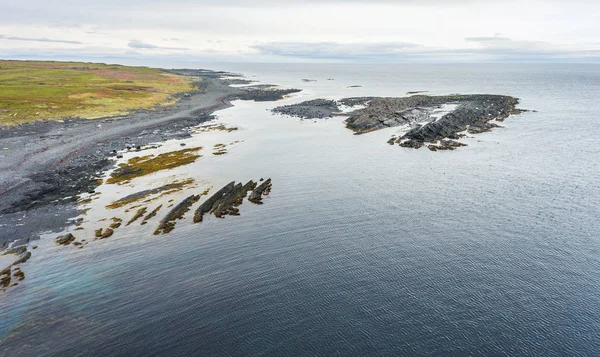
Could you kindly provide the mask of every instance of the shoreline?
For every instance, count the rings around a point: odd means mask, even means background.
[[[79,193],[93,192],[98,185],[98,177],[113,166],[116,152],[127,148],[159,143],[172,139],[190,138],[189,128],[213,119],[215,112],[231,106],[231,101],[236,99],[253,100],[275,100],[299,90],[269,89],[252,87],[236,88],[230,85],[245,80],[240,75],[219,71],[185,69],[164,71],[199,78],[197,91],[179,94],[179,100],[171,106],[154,110],[140,110],[124,116],[95,119],[66,119],[59,121],[44,121],[0,129],[0,147],[9,149],[1,152],[4,156],[0,163],[0,247],[23,245],[40,237],[44,232],[60,232],[73,223],[70,219],[78,215],[77,202]]]

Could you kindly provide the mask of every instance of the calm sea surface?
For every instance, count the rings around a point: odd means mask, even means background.
[[[23,268],[28,278],[0,302],[0,356],[174,356],[305,355],[310,356],[427,355],[588,356],[600,354],[600,65],[257,65],[215,64],[198,66],[239,72],[258,81],[306,89],[284,104],[320,97],[338,98],[367,95],[403,96],[408,91],[428,90],[433,94],[466,93],[506,94],[521,98],[520,108],[538,110],[506,119],[502,128],[464,140],[470,146],[451,152],[406,149],[385,144],[395,128],[354,137],[340,118],[316,122],[271,115],[268,109],[281,103],[236,102],[234,107],[217,113],[221,121],[242,128],[244,142],[212,164],[190,166],[195,176],[216,182],[272,177],[274,190],[262,206],[243,203],[240,217],[212,218],[197,226],[183,220],[171,235],[156,237],[131,228],[115,239],[96,242],[82,250],[57,248],[43,242]]]

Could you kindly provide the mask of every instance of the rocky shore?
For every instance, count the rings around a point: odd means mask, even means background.
[[[280,99],[299,90],[295,89],[282,89],[271,86],[252,86],[237,88],[229,86],[230,82],[244,82],[241,76],[224,72],[182,69],[169,72],[198,78],[196,91],[175,95],[177,101],[174,105],[153,110],[140,110],[126,116],[92,120],[67,118],[56,121],[44,121],[17,126],[0,128],[0,147],[8,149],[0,152],[0,246],[13,242],[16,247],[39,237],[41,231],[61,231],[70,223],[69,218],[79,215],[75,205],[81,193],[93,193],[98,184],[101,173],[113,166],[113,159],[120,150],[138,150],[142,146],[171,139],[188,138],[193,132],[190,128],[215,118],[211,113],[230,106],[230,101],[239,99],[260,101]]]
[[[11,287],[17,286],[19,282],[25,279],[25,274],[22,269],[21,265],[29,260],[32,254],[25,246],[15,247],[2,253],[3,256],[13,256],[14,260],[11,264],[5,267],[0,267],[0,293],[5,291]]]
[[[279,114],[287,115],[304,119],[320,119],[335,116],[340,110],[339,103],[333,100],[323,99],[317,99],[313,100],[307,101],[301,103],[276,107],[272,111]]]
[[[272,110],[276,113],[306,119],[319,119],[342,115],[348,117],[345,122],[347,128],[358,134],[362,134],[390,127],[407,127],[406,134],[392,138],[388,143],[410,148],[420,148],[426,145],[431,151],[450,150],[466,145],[455,140],[465,136],[462,132],[473,134],[487,131],[500,126],[495,122],[503,122],[508,116],[524,112],[516,108],[519,99],[502,95],[460,95],[438,96],[414,95],[409,97],[396,98],[384,97],[370,97],[346,98],[338,101],[318,99],[291,105],[277,107]],[[359,108],[346,113],[341,112],[342,106]]]

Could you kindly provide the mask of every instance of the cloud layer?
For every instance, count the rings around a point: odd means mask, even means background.
[[[264,61],[277,62],[335,61],[378,62],[521,62],[599,62],[600,22],[595,14],[600,13],[600,2],[588,0],[517,1],[513,0],[383,0],[369,1],[315,0],[265,1],[219,0],[108,0],[86,4],[85,12],[75,0],[25,0],[18,2],[2,2],[0,10],[0,57],[16,57],[37,54],[98,57],[102,55],[146,58],[166,56],[192,60]]]
[[[82,44],[82,42],[78,41],[61,40],[57,39],[41,38],[33,38],[14,36],[10,36],[0,35],[0,40],[24,41],[27,42],[43,42],[52,43],[73,44]]]
[[[138,40],[131,40],[128,44],[129,49],[130,48],[137,49],[150,49],[165,50],[169,50],[184,51],[189,50],[189,48],[175,47],[164,47],[158,46],[145,42]]]

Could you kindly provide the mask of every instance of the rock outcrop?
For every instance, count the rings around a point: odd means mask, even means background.
[[[276,101],[282,99],[286,96],[295,93],[301,92],[301,89],[288,89],[266,88],[263,86],[255,86],[257,87],[250,86],[242,89],[242,93],[235,96],[234,99],[247,100],[251,100],[259,102],[270,101]]]
[[[358,134],[362,134],[390,127],[406,127],[407,131],[404,135],[390,139],[388,143],[410,148],[431,147],[431,151],[450,150],[463,145],[454,141],[440,142],[442,140],[455,140],[461,137],[460,132],[466,131],[471,134],[481,133],[499,127],[494,121],[500,122],[513,114],[518,114],[524,111],[516,108],[519,99],[502,95],[455,95],[441,96],[413,95],[408,97],[397,98],[387,97],[366,97],[348,98],[337,101],[319,99],[291,105],[274,108],[272,112],[308,119],[315,119],[347,114],[346,127]],[[341,105],[352,107],[360,105],[366,107],[346,113],[340,113]]]
[[[200,223],[203,219],[203,215],[210,212],[213,208],[217,204],[234,189],[235,185],[235,181],[232,181],[214,194],[201,204],[197,209],[194,214],[194,223]]]
[[[95,237],[98,239],[105,239],[110,237],[114,234],[114,230],[112,228],[108,228],[104,229],[100,228],[95,231]]]
[[[57,244],[62,245],[68,245],[75,241],[76,237],[71,233],[67,233],[67,234],[57,237],[55,241],[56,241]]]
[[[194,216],[194,222],[198,223],[203,221],[204,215],[212,213],[215,217],[222,218],[227,215],[239,215],[239,207],[250,191],[249,201],[260,204],[264,195],[268,195],[271,189],[272,185],[271,179],[267,179],[259,185],[255,182],[251,180],[243,185],[234,181],[230,182],[201,204],[196,210]]]
[[[0,292],[6,291],[9,287],[13,287],[18,285],[18,281],[21,281],[25,279],[25,274],[21,269],[20,265],[28,261],[32,256],[31,252],[27,251],[26,247],[23,246],[21,247],[14,248],[3,253],[4,255],[9,254],[14,254],[19,256],[17,260],[7,267],[1,270],[0,271]]]
[[[145,215],[147,211],[147,207],[142,207],[138,209],[134,215],[128,222],[126,225],[128,226],[137,220]]]
[[[257,204],[262,204],[262,197],[268,195],[270,192],[272,186],[272,182],[270,178],[269,178],[259,185],[250,195],[248,199],[249,201],[254,203]]]
[[[182,219],[185,213],[189,211],[191,206],[199,200],[201,196],[199,195],[191,195],[185,199],[176,206],[162,219],[154,233],[156,235],[161,234],[165,234],[170,232],[175,228],[176,222],[174,221]]]
[[[276,107],[272,111],[275,113],[293,116],[305,119],[319,119],[331,117],[340,110],[338,102],[333,100],[321,99],[317,99],[308,101],[300,103]]]

